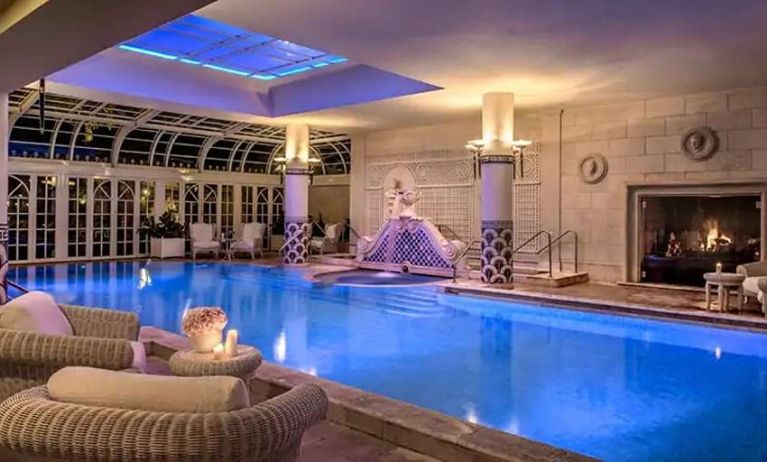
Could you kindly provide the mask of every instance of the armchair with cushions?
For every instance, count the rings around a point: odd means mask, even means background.
[[[327,394],[317,385],[305,384],[261,403],[251,404],[247,389],[241,379],[223,376],[189,378],[145,375],[85,368],[66,368],[55,374],[46,385],[23,391],[0,403],[0,449],[39,460],[60,459],[91,462],[155,461],[159,462],[182,461],[273,462],[298,460],[302,435],[310,426],[324,418],[328,407]],[[83,391],[82,384],[86,382],[93,384]]]
[[[767,316],[767,299],[764,295],[767,291],[767,261],[762,261],[746,264],[738,265],[736,269],[737,273],[743,274],[746,278],[742,284],[744,293],[748,297],[756,297],[758,301],[762,304],[762,312]]]
[[[96,309],[72,306],[58,307],[49,295],[39,292],[30,292],[0,307],[0,401],[22,390],[44,384],[53,373],[66,366],[88,366],[116,370],[135,368],[142,369],[145,364],[145,353],[142,344],[137,342],[139,322],[136,314],[103,309]]]

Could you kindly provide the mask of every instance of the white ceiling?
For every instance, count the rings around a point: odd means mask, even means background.
[[[353,62],[369,65],[444,88],[436,91],[387,100],[270,119],[274,124],[301,121],[317,126],[351,130],[429,124],[478,116],[482,94],[491,91],[514,91],[520,110],[590,104],[682,93],[690,93],[767,84],[767,0],[476,0],[468,1],[422,0],[220,0],[197,12],[203,16],[347,57]],[[241,84],[240,91],[253,92],[254,84],[217,73],[204,78],[213,98],[217,82],[228,89]],[[190,77],[187,66],[166,67],[166,78],[180,82]]]
[[[520,108],[577,105],[677,93],[684,93],[767,84],[767,0],[483,0],[461,1],[427,0],[260,0],[256,7],[251,0],[219,0],[200,11],[206,16],[336,53],[358,61],[445,88],[441,91],[287,118],[334,124],[375,127],[430,123],[453,118],[464,118],[478,113],[482,94],[489,91],[514,91]]]

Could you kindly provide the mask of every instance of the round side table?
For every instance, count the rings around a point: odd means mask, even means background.
[[[745,279],[744,274],[723,272],[709,272],[704,274],[705,283],[706,305],[707,310],[711,310],[711,289],[716,286],[717,292],[718,304],[720,312],[729,312],[729,300],[731,291],[735,291],[737,296],[737,304],[738,312],[742,314],[742,305],[744,296],[742,284]]]
[[[169,366],[174,375],[181,376],[216,376],[221,375],[239,377],[249,386],[249,380],[262,361],[262,356],[259,350],[251,346],[243,345],[238,345],[238,352],[236,356],[219,359],[214,359],[213,353],[200,353],[193,351],[178,351],[169,358]]]

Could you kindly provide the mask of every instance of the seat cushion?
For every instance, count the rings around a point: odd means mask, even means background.
[[[236,241],[231,244],[231,249],[234,250],[246,250],[250,251],[251,250],[255,247],[253,242],[240,241]]]
[[[52,335],[74,335],[72,326],[64,313],[49,294],[37,291],[32,291],[10,301],[0,308],[0,328],[13,330],[33,332]]]
[[[197,249],[215,249],[219,248],[219,243],[216,241],[207,241],[199,242],[201,241],[196,241],[193,243],[193,247]]]
[[[146,370],[147,361],[146,350],[143,343],[136,341],[131,341],[129,342],[133,352],[133,361],[131,367],[140,371],[145,372]]]
[[[758,287],[759,280],[766,279],[763,275],[758,277],[747,277],[742,284],[745,295],[756,296],[758,301],[761,302],[763,301],[764,294],[762,290]]]
[[[50,395],[56,401],[92,406],[165,412],[186,413],[202,413],[225,412],[250,407],[249,392],[241,379],[227,376],[195,377],[178,377],[140,374],[83,367],[66,367],[54,373],[49,379],[47,384]]]

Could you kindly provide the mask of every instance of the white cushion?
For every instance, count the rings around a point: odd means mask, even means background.
[[[234,250],[251,250],[255,248],[255,246],[253,242],[240,241],[236,241],[231,244],[231,249]]]
[[[744,291],[748,292],[752,294],[758,294],[759,292],[758,283],[759,277],[746,277],[742,284]]]
[[[0,328],[13,330],[34,332],[43,334],[58,335],[73,335],[73,329],[68,319],[52,297],[44,292],[32,291],[12,300],[0,308]]]
[[[201,249],[214,249],[219,248],[219,243],[216,241],[206,241],[204,242],[196,241],[192,244],[194,248]]]
[[[133,361],[131,367],[140,371],[145,372],[146,368],[147,361],[146,350],[143,343],[136,341],[129,341],[130,345],[133,351]]]
[[[250,407],[249,393],[243,381],[235,377],[223,376],[197,377],[179,377],[139,374],[83,367],[66,367],[52,374],[47,384],[51,398],[56,401],[92,406],[165,412],[186,413],[206,413],[225,412]]]

